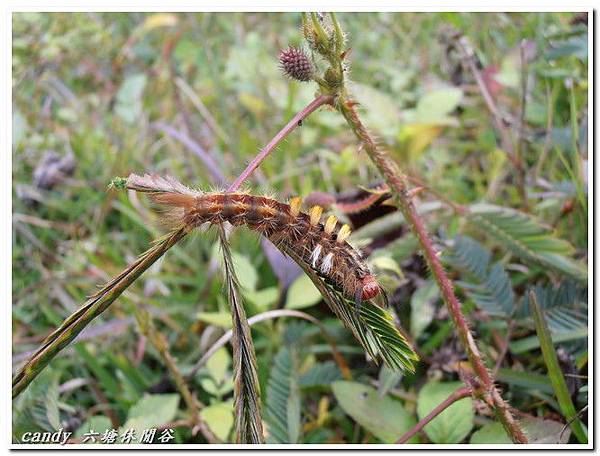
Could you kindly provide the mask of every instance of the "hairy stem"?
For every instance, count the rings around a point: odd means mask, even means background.
[[[298,126],[301,125],[302,121],[318,108],[326,104],[332,104],[333,97],[328,95],[320,95],[315,99],[288,122],[272,139],[254,158],[246,168],[230,186],[226,191],[233,192],[239,189],[241,185],[255,170],[262,162],[276,147],[284,139]]]
[[[503,400],[495,387],[493,378],[484,363],[462,311],[461,306],[454,292],[452,283],[447,276],[431,240],[425,228],[423,221],[417,212],[408,191],[407,179],[394,161],[390,159],[384,151],[378,147],[362,122],[355,108],[355,103],[341,95],[336,104],[336,108],[340,111],[359,140],[363,148],[383,176],[392,192],[400,210],[411,226],[412,231],[419,241],[425,259],[443,297],[470,362],[484,390],[483,399],[491,406],[513,440],[518,443],[526,443],[527,439],[521,428],[512,416],[507,405]]]
[[[396,442],[398,444],[402,444],[407,442],[411,438],[425,427],[432,420],[455,402],[471,395],[471,389],[465,386],[460,388],[453,393],[441,403],[437,406],[425,417],[418,422],[415,426],[400,437]]]

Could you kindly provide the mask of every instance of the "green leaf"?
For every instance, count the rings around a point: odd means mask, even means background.
[[[568,257],[575,249],[566,241],[558,238],[551,232],[539,224],[537,220],[528,214],[509,208],[487,204],[477,204],[470,207],[470,211],[466,218],[474,228],[479,230],[500,246],[507,249],[524,261],[537,264],[565,274],[582,282],[587,282],[587,269],[585,265]]]
[[[533,418],[525,418],[523,421],[525,431],[531,444],[564,444],[568,443],[571,432],[569,428],[564,429],[564,424],[553,420]]]
[[[531,293],[531,302],[536,331],[540,340],[540,344],[544,360],[548,369],[548,374],[562,412],[567,420],[571,421],[571,428],[580,443],[587,443],[587,433],[578,417],[558,361],[557,355],[553,345],[551,335],[537,300],[533,291]]]
[[[581,262],[557,253],[549,252],[538,252],[538,255],[545,265],[553,264],[553,269],[560,271],[570,277],[572,277],[581,282],[586,282],[587,280],[588,271],[586,265]]]
[[[231,364],[231,357],[227,349],[223,347],[218,350],[208,359],[206,363],[206,367],[212,378],[216,383],[221,383],[225,380]]]
[[[139,438],[144,429],[157,427],[170,422],[174,420],[178,409],[180,398],[179,394],[156,394],[152,395],[146,395],[130,408],[128,413],[127,420],[120,430],[123,431],[130,429],[135,429],[135,435]]]
[[[475,240],[467,236],[457,236],[451,244],[451,248],[445,253],[444,260],[454,268],[466,273],[467,277],[463,280],[456,282],[478,306],[491,315],[502,316],[511,316],[515,310],[515,298],[510,279],[500,262],[491,265],[491,253]]]
[[[511,444],[513,443],[501,423],[493,422],[485,425],[471,436],[470,441],[471,444]]]
[[[421,124],[440,124],[442,125],[455,123],[448,115],[460,104],[462,97],[462,93],[461,89],[448,87],[432,91],[424,95],[418,102],[413,122]]]
[[[173,53],[175,60],[182,64],[193,65],[198,65],[202,63],[203,55],[205,51],[200,47],[199,47],[195,41],[187,39],[183,39],[178,41]]]
[[[393,136],[398,132],[400,124],[400,111],[394,99],[388,94],[367,85],[357,83],[353,83],[350,90],[359,103],[365,107],[365,118],[366,124],[372,126],[380,133],[387,136]]]
[[[103,366],[100,360],[103,359],[89,352],[88,346],[92,347],[92,345],[82,344],[77,344],[73,346],[87,366],[98,380],[103,389],[107,392],[114,398],[118,400],[121,398],[121,393],[118,382],[115,378],[114,373]],[[97,351],[97,346],[93,348]]]
[[[473,420],[474,416],[472,398],[467,397],[457,401],[448,407],[423,428],[433,443],[460,443],[469,433],[473,427]],[[465,385],[461,382],[446,382],[442,383],[434,381],[430,381],[421,388],[417,400],[417,412],[420,420],[425,417],[460,387]]]
[[[267,391],[265,420],[268,425],[269,432],[268,443],[297,443],[300,436],[301,424],[300,393],[297,381],[298,355],[294,347],[283,346],[275,357],[268,384]]]
[[[147,82],[147,76],[142,73],[137,73],[126,77],[117,94],[117,101],[125,103],[134,102],[138,100],[141,96],[143,92]]]
[[[291,309],[301,309],[313,306],[322,300],[322,296],[309,277],[302,273],[291,285],[288,291],[286,301],[285,307]]]
[[[553,60],[573,55],[582,60],[587,59],[588,53],[588,44],[587,33],[580,36],[574,36],[567,40],[563,40],[553,44],[553,46],[545,52],[544,59],[547,60]]]
[[[87,419],[78,429],[75,433],[75,437],[81,438],[83,434],[94,431],[102,436],[103,433],[108,430],[113,429],[110,419],[105,416],[101,415],[96,415]],[[99,437],[96,437],[96,442],[99,442]],[[85,443],[92,443],[91,440]]]
[[[230,433],[233,427],[234,422],[233,409],[233,405],[230,400],[225,402],[219,402],[206,407],[201,410],[200,414],[202,418],[206,423],[211,431],[222,441],[227,442]]]
[[[402,403],[388,396],[380,397],[378,393],[374,388],[360,383],[347,381],[337,381],[332,384],[332,389],[336,399],[344,411],[368,431],[384,443],[394,443],[409,430],[416,425],[416,420],[404,407]],[[418,437],[414,436],[407,443],[418,443]]]
[[[540,285],[536,286],[534,290],[538,303],[544,315],[547,324],[553,335],[560,336],[567,333],[575,333],[579,331],[588,329],[588,298],[587,287],[582,287],[571,281],[564,281],[557,287],[550,285],[545,287]],[[527,293],[523,299],[517,314],[520,318],[530,318],[532,314],[530,299]]]
[[[479,242],[468,236],[459,235],[450,243],[450,248],[443,258],[455,268],[467,273],[478,280],[478,282],[482,282],[486,279],[492,255],[490,251],[483,247]]]
[[[278,287],[269,287],[259,290],[255,291],[251,290],[242,290],[242,293],[245,300],[251,303],[258,308],[262,312],[266,311],[270,308],[277,302],[279,298],[280,292]]]
[[[117,100],[115,110],[118,116],[128,123],[133,123],[141,115],[142,107],[141,98],[147,82],[147,76],[142,73],[137,73],[126,77],[117,94]]]
[[[532,372],[517,371],[513,369],[501,368],[496,376],[497,380],[512,385],[520,386],[529,390],[537,390],[546,393],[552,393],[552,386],[547,376],[536,374]]]
[[[27,120],[19,110],[15,107],[13,107],[12,114],[12,146],[13,150],[19,145],[25,136],[27,132],[28,128]]]
[[[201,312],[197,314],[197,318],[201,321],[203,321],[211,325],[217,326],[225,329],[229,329],[232,327],[232,323],[231,314],[227,312]]]
[[[564,431],[564,425],[557,421],[535,418],[526,418],[519,421],[528,437],[529,444],[564,444],[568,443],[571,432],[568,428]],[[494,422],[485,425],[471,436],[470,444],[514,444],[500,423]]]
[[[255,290],[258,283],[258,274],[255,267],[247,257],[236,252],[232,252],[233,266],[236,272],[236,276],[238,277],[239,283],[242,290]]]
[[[520,79],[520,71],[519,64],[513,55],[509,55],[502,60],[500,71],[493,77],[496,81],[504,86],[514,88],[518,87]]]
[[[44,400],[46,407],[46,411],[45,415],[50,426],[55,430],[59,428],[61,424],[60,421],[60,415],[58,405],[59,398],[58,383],[58,376],[55,376],[53,381],[45,392],[44,396]]]
[[[222,397],[232,391],[233,385],[232,376],[230,372],[231,358],[227,349],[223,347],[207,360],[206,364],[206,368],[211,378],[202,378],[200,381],[202,388],[208,393],[217,397]]]
[[[540,347],[540,341],[538,336],[531,336],[509,342],[509,348],[512,354],[521,354],[536,349]],[[554,344],[587,338],[589,332],[587,328],[583,328],[570,332],[555,334],[552,339]]]
[[[306,372],[299,378],[299,385],[302,389],[323,388],[328,388],[331,383],[342,378],[342,377],[339,367],[333,361],[317,362]]]
[[[417,289],[413,294],[410,301],[411,309],[411,333],[416,340],[432,321],[434,317],[435,309],[435,302],[439,295],[439,291],[437,286],[433,280],[429,280],[426,284]]]
[[[402,372],[395,371],[384,365],[380,368],[379,377],[379,384],[378,391],[379,397],[384,397],[392,389],[396,387],[401,380],[403,376]]]
[[[394,273],[397,277],[402,278],[404,277],[403,273],[398,263],[390,256],[379,255],[369,260],[370,264],[374,269],[376,273],[380,271],[390,271]]]

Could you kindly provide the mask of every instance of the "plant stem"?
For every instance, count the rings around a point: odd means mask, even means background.
[[[395,162],[391,160],[383,150],[379,149],[360,119],[355,107],[355,103],[341,95],[335,106],[343,116],[361,143],[364,149],[385,179],[394,196],[399,208],[411,227],[420,244],[424,257],[445,301],[461,341],[467,353],[470,362],[483,388],[484,392],[482,399],[491,406],[513,440],[518,443],[527,443],[527,439],[521,428],[512,416],[507,405],[495,388],[493,379],[483,361],[467,322],[462,312],[460,304],[454,293],[453,285],[447,276],[422,220],[415,208],[408,191],[407,180]]]
[[[491,115],[491,119],[495,129],[500,138],[500,146],[513,166],[516,174],[516,184],[524,209],[528,207],[525,177],[526,170],[524,162],[522,158],[521,144],[525,105],[526,94],[525,90],[526,86],[525,60],[523,50],[523,45],[521,45],[521,52],[522,64],[521,68],[522,84],[522,99],[521,106],[522,112],[518,132],[519,132],[516,147],[511,134],[510,125],[501,112],[496,103],[491,93],[477,64],[475,52],[467,37],[457,32],[455,32],[450,38],[459,52],[462,65],[472,73],[475,79],[480,92]]]
[[[335,342],[328,332],[326,328],[321,321],[306,313],[290,309],[276,309],[256,315],[248,319],[249,326],[268,320],[283,317],[292,317],[305,319],[318,326],[327,342],[330,344],[333,356],[341,371],[344,379],[351,379],[351,372],[343,357],[339,351]],[[225,334],[218,339],[203,355],[186,376],[189,379],[194,376],[197,371],[222,347],[226,345],[233,337],[233,330],[228,330]]]
[[[516,161],[519,165],[516,170],[517,172],[517,188],[523,203],[523,209],[528,211],[528,205],[526,185],[526,174],[525,163],[523,156],[525,141],[524,142],[525,119],[527,104],[527,59],[525,53],[526,40],[522,40],[520,47],[521,75],[521,98],[518,129],[516,145],[514,154]]]
[[[156,328],[148,311],[141,307],[135,308],[135,315],[139,328],[158,352],[174,381],[176,387],[180,393],[190,413],[190,422],[193,436],[198,428],[209,443],[220,443],[216,437],[210,430],[198,412],[203,406],[192,393],[189,388],[183,375],[179,369],[173,356],[170,352],[167,341],[164,335]]]
[[[402,444],[407,442],[411,438],[425,427],[432,420],[455,402],[471,395],[471,389],[465,386],[460,388],[454,392],[447,398],[430,412],[427,416],[422,419],[411,429],[399,438],[396,442],[398,444]]]
[[[231,192],[238,190],[243,182],[248,178],[268,155],[274,150],[276,146],[292,132],[297,126],[301,125],[302,121],[318,108],[326,104],[331,104],[334,98],[329,95],[321,95],[316,98],[290,120],[272,139],[254,158],[246,168],[229,187],[226,191]]]

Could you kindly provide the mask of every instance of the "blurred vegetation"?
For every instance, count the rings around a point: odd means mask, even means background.
[[[528,434],[539,441],[578,441],[565,427],[565,412],[557,398],[545,363],[531,312],[528,291],[534,290],[547,323],[569,394],[584,423],[587,400],[587,19],[569,13],[401,13],[338,14],[351,41],[351,90],[364,109],[365,122],[409,174],[440,195],[421,191],[416,203],[437,243],[488,361],[512,406],[519,410]],[[287,80],[278,70],[278,50],[301,43],[300,14],[18,13],[13,15],[13,363],[16,368],[38,344],[96,288],[132,262],[162,231],[148,203],[130,194],[105,191],[112,177],[145,172],[173,175],[190,186],[222,189],[292,116],[313,98],[316,86]],[[367,360],[362,349],[327,309],[307,277],[248,230],[237,230],[230,240],[248,317],[279,308],[305,311],[324,325],[290,317],[262,320],[252,326],[268,441],[303,443],[393,443],[458,387],[469,369],[446,312],[412,237],[397,213],[382,204],[354,223],[354,243],[363,247],[390,296],[391,306],[422,357],[415,375],[402,376]],[[214,233],[200,233],[173,249],[68,348],[13,402],[13,439],[18,442],[23,432],[67,428],[78,438],[90,430],[174,426],[177,443],[203,443],[212,432],[215,441],[233,441],[232,354],[227,344],[194,370],[203,355],[231,324]],[[365,187],[379,179],[339,115],[324,108],[310,117],[267,159],[247,186],[255,192],[273,192],[279,199],[318,191],[335,195]],[[507,442],[507,436],[482,404],[465,397],[429,424],[411,442],[456,443]],[[210,433],[197,433],[189,423],[189,401],[182,397],[160,354],[136,325],[134,308],[146,309],[183,375],[192,374],[189,387],[199,400],[200,414]],[[525,202],[515,170],[475,78],[445,37],[450,27],[463,33],[474,50],[477,71],[502,114],[500,125],[523,159]],[[458,214],[446,200],[470,209],[469,215]],[[344,359],[342,365],[332,356],[331,338]]]

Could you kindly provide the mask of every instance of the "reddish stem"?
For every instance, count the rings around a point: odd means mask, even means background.
[[[254,171],[260,164],[275,148],[278,144],[298,126],[302,123],[302,121],[318,108],[326,104],[331,104],[334,97],[327,95],[321,95],[316,98],[308,105],[289,121],[287,125],[280,130],[273,138],[254,158],[246,168],[230,186],[226,191],[231,192],[238,190],[241,185]]]
[[[430,237],[425,228],[423,221],[417,212],[407,188],[407,180],[396,163],[382,150],[378,148],[375,142],[360,119],[355,107],[356,103],[350,100],[341,100],[338,104],[338,108],[361,143],[364,149],[384,177],[398,204],[400,210],[411,227],[414,235],[418,239],[425,259],[433,276],[437,283],[444,301],[454,322],[457,331],[475,373],[479,379],[484,391],[480,396],[494,411],[515,443],[527,443],[527,438],[518,424],[511,415],[507,405],[502,398],[496,388],[492,377],[484,363],[457,298],[454,292],[452,283],[446,274]]]
[[[400,437],[396,443],[401,444],[405,443],[416,434],[420,431],[431,421],[442,412],[455,402],[471,395],[471,390],[467,387],[461,387],[453,393],[441,403],[437,406],[425,417],[417,423],[417,425]]]

